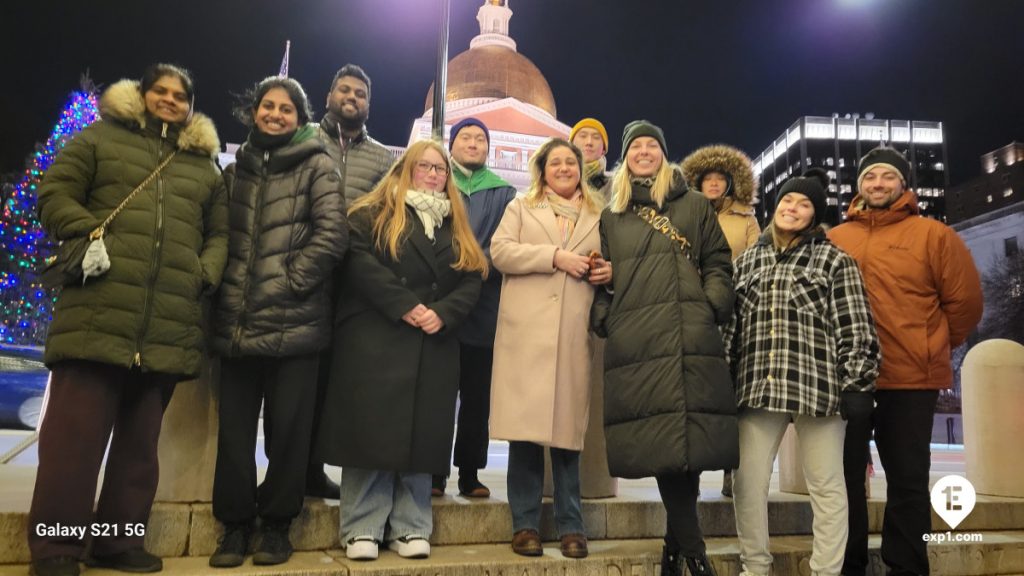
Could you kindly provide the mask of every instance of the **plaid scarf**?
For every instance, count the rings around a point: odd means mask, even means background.
[[[582,204],[582,194],[579,189],[570,199],[566,199],[560,196],[549,188],[544,188],[545,197],[553,211],[558,224],[563,248],[568,244],[580,215]]]
[[[414,209],[423,224],[425,235],[433,242],[435,229],[440,227],[444,218],[450,214],[451,203],[445,191],[424,191],[408,190],[405,197],[405,203]]]

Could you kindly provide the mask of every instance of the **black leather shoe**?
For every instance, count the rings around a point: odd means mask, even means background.
[[[480,482],[476,470],[466,472],[460,471],[460,476],[458,482],[458,486],[460,495],[471,498],[489,498],[491,494],[489,488]]]
[[[140,547],[115,554],[103,556],[95,555],[85,561],[86,565],[93,568],[104,568],[133,573],[149,573],[162,571],[163,566],[160,558],[147,552]]]
[[[434,475],[432,478],[432,482],[431,497],[443,497],[446,489],[447,477],[442,475]]]
[[[79,576],[80,573],[79,562],[77,558],[72,556],[55,556],[32,561],[30,565],[29,572],[30,576]]]

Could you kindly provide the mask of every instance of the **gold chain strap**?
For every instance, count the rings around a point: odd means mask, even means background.
[[[688,259],[692,259],[690,253],[691,245],[686,237],[681,234],[666,215],[659,214],[652,208],[648,206],[644,206],[634,205],[634,212],[642,219],[648,223],[656,230],[667,236],[671,240],[678,243],[683,253]]]
[[[91,232],[89,236],[90,240],[95,240],[102,239],[105,234],[105,230],[113,220],[137,194],[151,182],[159,173],[173,158],[176,154],[178,150],[173,150],[157,167],[154,171],[150,174],[120,203],[103,222],[102,224]]]

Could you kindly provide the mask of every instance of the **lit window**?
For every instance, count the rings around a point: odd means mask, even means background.
[[[944,164],[940,162],[936,162],[933,166],[934,169],[938,171],[944,171]]]
[[[1004,189],[1003,193],[1002,194],[1004,198],[1011,196],[1013,193],[1013,189],[1008,187],[1009,188]]]
[[[825,165],[830,167],[834,166],[834,161],[833,157],[827,157],[825,161]]]
[[[986,200],[989,204],[990,203],[994,200],[993,199],[991,195],[987,195]]]
[[[839,158],[838,166],[841,168],[845,167],[845,158]]]

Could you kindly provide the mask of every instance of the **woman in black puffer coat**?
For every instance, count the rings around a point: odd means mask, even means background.
[[[681,576],[683,560],[693,575],[715,574],[707,559],[696,510],[700,471],[734,468],[738,463],[736,404],[719,328],[730,318],[734,300],[730,249],[708,199],[689,191],[680,175],[665,159],[666,142],[661,129],[643,120],[626,125],[622,147],[624,160],[612,180],[612,198],[600,221],[602,252],[617,270],[610,290],[598,290],[592,310],[593,331],[607,338],[605,353],[605,427],[610,475],[629,478],[655,476],[666,508],[668,522],[661,574]]]
[[[244,111],[253,129],[225,174],[229,195],[229,257],[214,319],[214,348],[222,357],[219,439],[213,501],[214,514],[225,526],[225,535],[209,564],[218,568],[242,564],[253,520],[260,516],[262,536],[253,557],[254,564],[280,564],[292,553],[287,533],[291,520],[301,511],[315,404],[319,351],[328,345],[331,331],[328,277],[346,252],[348,237],[340,175],[311,123],[307,97],[297,81],[273,76],[257,84],[250,108]],[[266,416],[274,419],[274,432],[267,450],[270,461],[265,480],[257,493],[254,453],[261,402]]]

